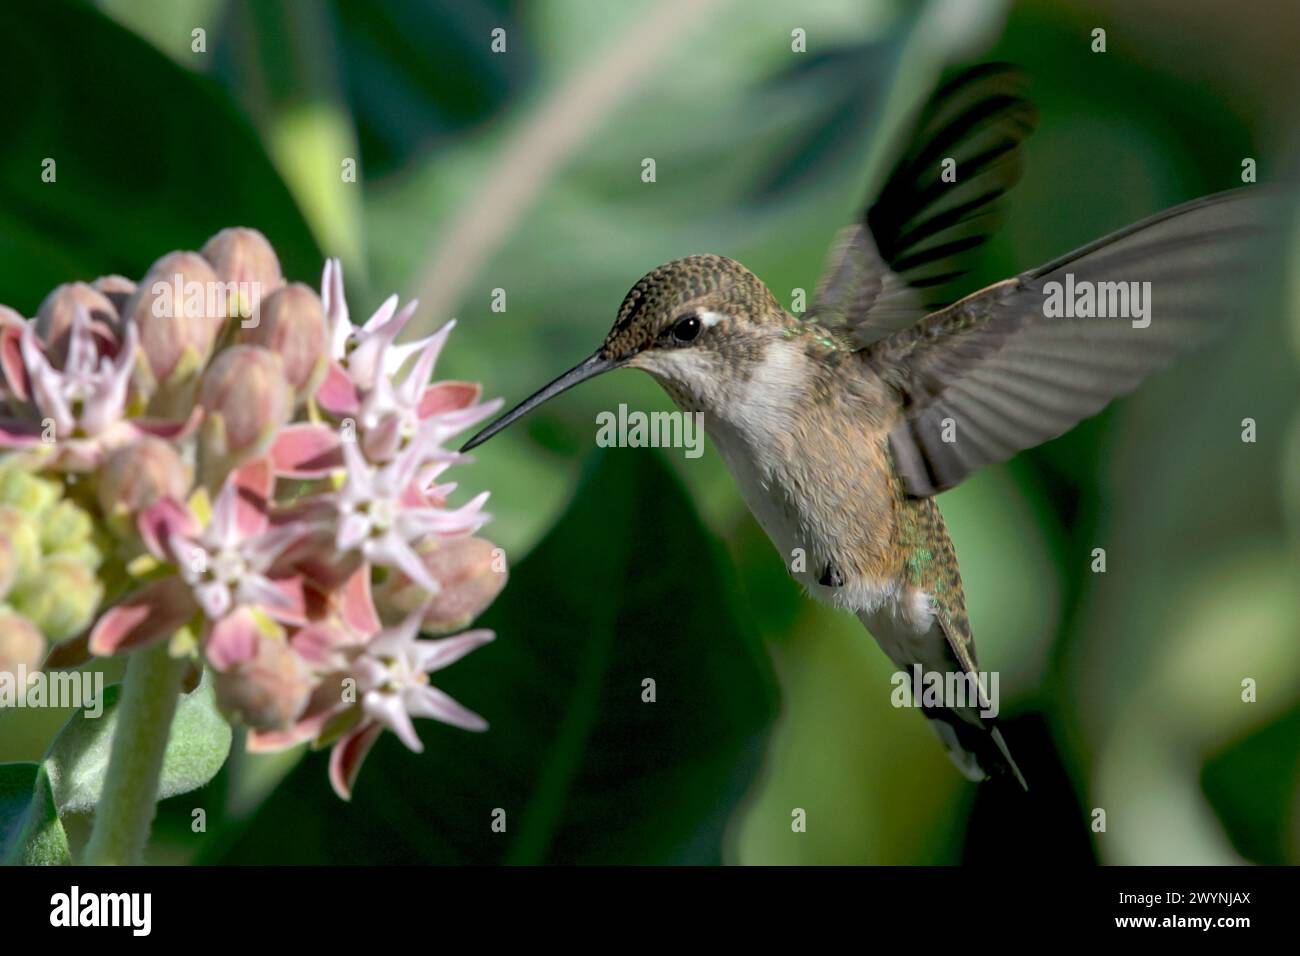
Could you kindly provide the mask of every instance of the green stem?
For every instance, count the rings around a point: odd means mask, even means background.
[[[92,832],[86,848],[84,862],[93,865],[136,865],[143,862],[143,850],[148,840],[155,811],[160,776],[186,661],[169,655],[167,641],[134,652],[129,658],[122,695],[116,710],[116,722],[107,773],[100,801],[96,808]]]

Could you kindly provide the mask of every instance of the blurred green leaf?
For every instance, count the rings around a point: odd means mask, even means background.
[[[92,8],[70,0],[51,0],[40,4],[0,6],[0,34],[23,39],[8,45],[0,66],[0,83],[6,92],[0,114],[6,143],[0,160],[0,300],[29,316],[54,284],[114,272],[138,278],[156,258],[173,248],[197,248],[211,235],[229,224],[260,228],[274,244],[287,275],[312,279],[322,262],[306,224],[251,128],[213,83],[183,69],[147,43]],[[42,180],[51,159],[55,181]]]
[[[416,757],[386,734],[363,769],[352,805],[341,804],[326,785],[324,754],[305,759],[218,861],[227,863],[278,862],[313,863],[715,863],[721,860],[728,821],[759,767],[775,708],[773,679],[758,640],[734,615],[732,571],[698,520],[679,483],[657,456],[620,450],[598,456],[563,520],[512,573],[512,581],[485,622],[499,633],[497,641],[439,676],[439,685],[492,719],[493,729],[481,737],[428,722],[420,725],[428,750]],[[492,832],[495,809],[506,811],[506,833]],[[655,681],[656,702],[643,702],[643,681]]]
[[[98,803],[110,757],[121,685],[116,684],[104,689],[103,714],[96,718],[87,717],[84,709],[75,714],[52,744],[44,765],[48,769],[50,782],[60,813],[90,811]],[[159,800],[203,787],[218,772],[228,756],[232,737],[231,728],[217,710],[210,674],[206,670],[202,684],[179,701],[167,747],[159,785]]]
[[[70,859],[66,836],[58,816],[47,775],[40,765],[32,763],[0,764],[0,863],[7,865],[57,865],[70,863]]]
[[[1296,847],[1300,846],[1300,733],[1300,707],[1281,718],[1235,742],[1211,758],[1203,768],[1201,780],[1205,793],[1237,850],[1246,858],[1264,865],[1285,865],[1293,861]]]
[[[453,135],[487,119],[504,108],[512,95],[525,92],[534,72],[533,53],[523,41],[524,32],[519,13],[530,13],[524,5],[506,0],[438,0],[413,4],[405,0],[372,0],[364,4],[334,1],[335,19],[345,89],[370,175],[379,176],[399,170],[423,152],[442,144]],[[508,55],[499,55],[491,49],[492,30],[505,29]]]

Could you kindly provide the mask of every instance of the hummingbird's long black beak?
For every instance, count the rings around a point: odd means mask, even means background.
[[[559,394],[580,383],[619,366],[619,361],[604,358],[597,352],[544,387],[484,428],[466,442],[461,449],[463,453],[480,445],[540,405]]]

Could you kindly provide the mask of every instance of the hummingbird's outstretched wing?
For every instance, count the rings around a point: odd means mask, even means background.
[[[924,497],[952,487],[978,466],[1001,461],[1060,434],[1135,387],[1143,377],[1219,331],[1227,331],[1249,302],[1251,286],[1257,282],[1276,197],[1262,187],[1249,187],[1191,201],[1112,234],[1048,264],[978,292],[869,348],[863,356],[902,396],[905,416],[889,435],[894,461],[909,494]],[[1102,310],[1115,317],[1083,317]]]
[[[996,62],[969,69],[938,89],[921,113],[905,149],[861,223],[842,230],[829,251],[826,267],[806,317],[843,334],[858,349],[921,319],[926,314],[953,301],[956,281],[967,272],[966,254],[983,243],[996,225],[997,200],[1018,179],[1021,167],[1020,144],[1034,128],[1037,114],[1023,94],[1024,80],[1018,69]]]

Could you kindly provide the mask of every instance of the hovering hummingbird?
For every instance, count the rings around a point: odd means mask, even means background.
[[[703,412],[705,427],[756,519],[784,558],[804,554],[804,570],[790,571],[812,596],[854,613],[898,667],[907,673],[976,674],[976,657],[956,556],[935,498],[975,470],[1060,435],[1221,326],[1239,302],[1237,285],[1259,265],[1249,257],[1263,217],[1262,199],[1242,188],[1171,208],[1044,265],[959,298],[952,291],[996,219],[997,200],[1019,176],[1022,143],[1037,123],[1019,72],[1003,63],[976,67],[941,87],[921,113],[908,146],[860,222],[838,235],[807,314],[799,319],[785,310],[756,276],[735,260],[698,254],[664,264],[640,278],[624,299],[613,326],[598,351],[479,432],[463,448],[473,449],[539,405],[579,383],[616,368],[638,368],[654,377],[684,412]],[[1026,786],[981,692],[979,700],[922,707],[956,765],[972,780],[1007,774]]]

